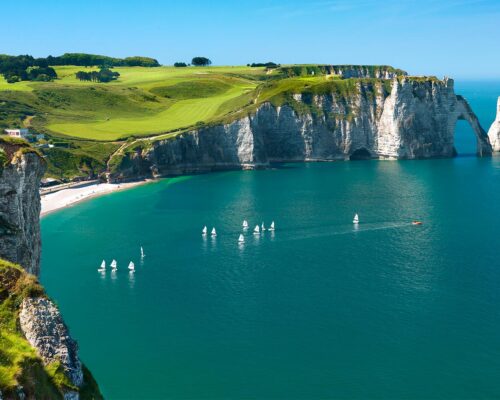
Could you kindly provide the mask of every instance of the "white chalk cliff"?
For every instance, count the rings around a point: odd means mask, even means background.
[[[493,151],[499,152],[500,150],[500,98],[499,96],[497,103],[497,111],[495,120],[492,124],[488,132],[488,136],[493,149]]]
[[[279,107],[265,102],[253,112],[230,123],[196,129],[168,139],[139,140],[133,152],[128,152],[120,161],[110,175],[111,180],[141,176],[158,176],[234,168],[255,168],[267,166],[271,162],[343,160],[362,158],[380,158],[409,159],[441,157],[451,157],[455,156],[454,137],[457,120],[462,119],[467,120],[473,129],[477,142],[477,152],[480,157],[490,155],[492,150],[487,135],[466,100],[455,94],[452,79],[414,78],[401,76],[388,81],[358,80],[354,90],[346,94],[336,92],[317,94],[308,92],[296,93]]]

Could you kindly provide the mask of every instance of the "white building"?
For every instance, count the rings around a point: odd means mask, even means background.
[[[30,136],[29,129],[5,129],[5,134],[9,136],[14,137],[26,139]]]
[[[27,140],[31,142],[36,142],[45,138],[44,134],[40,134],[30,133],[29,129],[25,128],[21,128],[23,129],[6,129],[4,130],[5,134],[11,137],[20,138]]]

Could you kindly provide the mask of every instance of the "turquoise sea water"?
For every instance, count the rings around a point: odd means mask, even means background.
[[[456,132],[460,158],[422,161],[370,161],[282,165],[273,170],[225,172],[166,180],[92,200],[42,219],[43,245],[42,281],[51,296],[56,300],[80,346],[81,357],[94,374],[107,399],[267,398],[298,399],[355,398],[500,398],[500,157],[480,159],[466,155],[475,152],[473,133],[461,123]],[[457,83],[457,92],[467,96],[486,129],[494,117],[500,83]],[[244,246],[239,246],[237,240],[244,217],[253,225],[276,220],[277,231],[256,238],[248,232]],[[102,276],[96,271],[102,259],[119,261],[119,272]],[[215,240],[201,238],[202,225],[215,226],[219,234]],[[125,268],[130,260],[136,262],[137,272],[131,277]],[[351,222],[354,213],[359,212],[361,223],[356,230]],[[139,248],[142,244],[147,255],[141,264]],[[425,225],[411,226],[412,219],[421,219]]]

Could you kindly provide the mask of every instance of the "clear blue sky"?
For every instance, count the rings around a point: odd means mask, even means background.
[[[81,1],[45,0],[23,0],[2,4],[3,25],[0,37],[0,52],[10,54],[31,54],[35,56],[59,55],[65,52],[84,52],[118,56],[143,55],[157,58],[162,64],[171,64],[176,61],[188,61],[195,55],[207,56],[217,65],[232,65],[253,62],[273,61],[281,63],[327,63],[390,64],[404,69],[413,74],[446,75],[461,78],[500,78],[500,0],[310,0],[274,0],[216,0],[206,1],[184,0],[173,1],[147,0],[85,0]]]

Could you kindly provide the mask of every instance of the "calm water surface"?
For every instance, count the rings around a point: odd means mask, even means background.
[[[108,399],[265,398],[301,399],[346,398],[500,398],[500,265],[499,250],[500,157],[481,159],[465,156],[447,160],[384,162],[369,161],[316,164],[288,164],[272,170],[227,172],[172,179],[96,199],[42,219],[43,247],[42,282],[59,305],[79,345],[82,358],[94,374]],[[494,117],[497,92],[487,83],[457,83],[457,90],[470,100],[487,130]],[[257,238],[247,232],[244,247],[236,243],[244,217],[252,224],[276,221],[277,231]],[[469,128],[460,124],[457,130],[457,146],[462,154],[473,153],[475,141]],[[102,259],[118,259],[119,271],[102,276],[96,271]],[[215,226],[220,236],[203,240],[200,234],[202,225]],[[125,269],[130,260],[136,262],[137,272],[132,277]],[[351,222],[354,213],[359,212],[361,223],[356,230]],[[142,264],[138,252],[142,244],[147,254]],[[412,219],[424,220],[424,226],[411,226]]]

